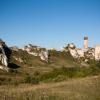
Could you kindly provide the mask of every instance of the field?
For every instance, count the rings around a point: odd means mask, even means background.
[[[13,69],[8,73],[4,71],[0,70],[0,100],[100,100],[100,63],[99,61],[89,60],[89,62],[85,64],[87,66],[83,66],[80,62],[75,59],[72,58],[69,53],[53,51],[51,52],[51,56],[49,60],[49,62],[42,61],[38,58],[40,57],[35,57],[24,52],[20,50],[19,52],[13,52],[9,66],[10,67]],[[22,63],[17,61],[13,57],[21,58],[23,61]]]
[[[28,84],[12,85],[4,85],[0,86],[0,100],[100,100],[100,75],[96,76],[92,76],[83,78],[71,79],[64,81],[53,83],[41,83],[37,85]]]

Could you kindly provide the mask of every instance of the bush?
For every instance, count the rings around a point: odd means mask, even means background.
[[[40,80],[45,82],[56,81],[54,82],[58,81],[67,80],[65,79],[71,78],[84,77],[92,75],[98,75],[100,72],[100,68],[98,67],[87,67],[89,68],[84,67],[80,68],[81,67],[73,67],[69,68],[62,67],[62,68],[56,69],[55,68],[52,72],[46,73],[41,76],[40,75]]]
[[[38,84],[39,83],[39,79],[36,77],[32,76],[28,74],[29,75],[26,75],[24,79],[24,83],[25,83]]]

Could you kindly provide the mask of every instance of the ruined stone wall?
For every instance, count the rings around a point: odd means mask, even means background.
[[[100,45],[96,45],[95,48],[95,60],[100,60]]]

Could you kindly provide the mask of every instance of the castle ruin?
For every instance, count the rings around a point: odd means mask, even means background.
[[[88,47],[88,38],[86,35],[84,38],[84,45],[83,43],[84,47],[85,48],[78,48],[73,44],[75,43],[68,44],[67,47],[64,48],[65,51],[67,51],[67,48],[68,50],[73,57],[76,58],[84,58],[87,62],[87,59],[91,59],[100,60],[100,45],[96,45],[95,47]]]
[[[95,60],[100,60],[100,45],[96,45],[95,48]]]
[[[88,49],[88,37],[86,37],[88,36],[84,37],[84,49]]]

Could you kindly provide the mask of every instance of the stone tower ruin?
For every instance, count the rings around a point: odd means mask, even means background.
[[[88,49],[88,37],[86,35],[84,38],[84,49]]]

